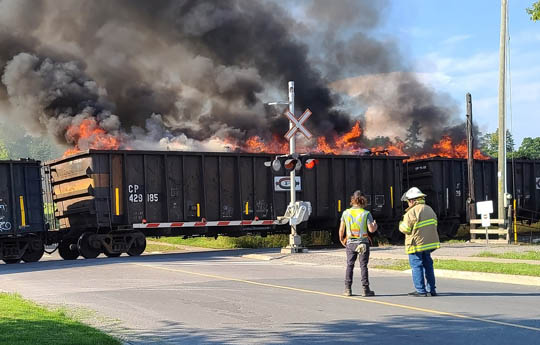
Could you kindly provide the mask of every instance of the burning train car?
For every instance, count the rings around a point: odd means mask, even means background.
[[[107,151],[91,150],[48,163],[59,229],[52,236],[59,244],[60,255],[65,259],[74,259],[80,255],[86,258],[96,257],[102,252],[109,256],[117,256],[124,252],[136,256],[144,251],[146,236],[239,235],[250,233],[284,233],[290,231],[288,226],[277,220],[285,211],[290,201],[288,173],[283,166],[276,173],[264,165],[274,157],[266,154],[153,151]],[[367,196],[370,209],[380,224],[383,235],[392,238],[399,236],[396,225],[402,213],[399,199],[403,177],[402,157],[380,156],[345,156],[318,155],[310,157],[318,162],[312,169],[303,168],[298,171],[296,184],[298,199],[311,202],[312,214],[308,222],[300,225],[297,231],[330,230],[336,236],[341,212],[348,207],[348,199],[354,190],[361,189]]]
[[[147,236],[205,236],[283,233],[291,231],[289,225],[280,219],[290,202],[289,173],[282,161],[277,170],[269,169],[265,163],[286,158],[271,154],[162,151],[89,150],[48,162],[42,171],[39,162],[29,160],[5,161],[0,164],[0,258],[7,263],[38,261],[43,254],[45,244],[58,244],[59,255],[65,259],[94,258],[102,253],[113,258],[122,254],[139,255],[145,250]],[[308,221],[300,224],[297,229],[300,233],[319,230],[331,231],[335,241],[342,211],[348,207],[349,196],[358,188],[366,194],[370,210],[380,226],[380,234],[396,242],[402,237],[396,226],[404,210],[399,197],[408,186],[418,186],[428,195],[427,200],[438,215],[440,234],[445,237],[454,237],[459,225],[467,222],[468,185],[466,159],[436,157],[406,162],[399,156],[309,155],[310,161],[317,164],[297,169],[297,199],[311,202],[312,212]],[[508,164],[509,177],[507,190],[516,197],[518,221],[533,222],[540,220],[540,161],[517,160]],[[496,162],[491,160],[476,160],[474,170],[476,200],[497,200]],[[55,207],[53,219],[45,219],[44,206]],[[49,183],[42,194],[42,179]]]

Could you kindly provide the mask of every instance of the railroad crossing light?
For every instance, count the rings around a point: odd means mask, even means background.
[[[316,164],[318,164],[318,159],[313,159],[311,158],[306,160],[304,165],[307,169],[311,169],[315,167]]]
[[[301,163],[299,159],[294,158],[290,158],[285,160],[284,165],[285,169],[290,171],[294,169],[296,170],[300,170],[301,166]]]
[[[271,167],[274,172],[278,172],[281,168],[281,162],[276,158],[272,161],[267,161],[263,164],[266,165],[264,166]]]

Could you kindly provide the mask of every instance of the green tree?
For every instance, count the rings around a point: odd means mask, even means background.
[[[528,137],[524,138],[522,143],[515,155],[515,158],[538,159],[540,159],[540,137],[533,138]]]
[[[61,156],[61,149],[51,139],[46,136],[41,136],[37,137],[29,135],[22,127],[15,124],[6,125],[0,126],[0,140],[3,141],[4,145],[7,150],[10,159],[31,158],[42,161],[50,160]]]
[[[9,159],[9,153],[4,143],[0,139],[0,160],[5,160]]]
[[[377,137],[370,139],[367,140],[367,145],[370,147],[378,147],[380,146],[384,147],[391,142],[390,138],[386,136],[377,136]]]
[[[498,129],[493,133],[487,133],[480,137],[479,144],[480,150],[484,153],[494,158],[498,158]],[[509,155],[510,156],[514,151],[515,144],[514,143],[513,137],[509,130],[507,130],[506,135],[506,150]]]
[[[409,151],[415,152],[416,151],[420,149],[421,147],[422,140],[420,138],[420,134],[421,126],[419,122],[420,121],[414,120],[413,121],[407,130],[407,132],[405,140],[405,148]]]
[[[529,15],[531,16],[531,20],[536,21],[540,20],[540,1],[536,1],[538,2],[533,3],[531,8],[527,8],[526,10]]]
[[[28,144],[28,148],[29,156],[34,159],[39,160],[43,162],[53,159],[61,155],[51,143],[50,141],[44,137],[34,137],[26,136]]]

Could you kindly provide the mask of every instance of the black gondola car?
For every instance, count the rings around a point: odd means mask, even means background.
[[[135,256],[144,250],[145,236],[196,235],[216,236],[220,234],[239,235],[251,232],[273,233],[290,231],[285,225],[252,226],[182,227],[187,222],[218,221],[222,222],[244,220],[272,220],[283,215],[290,200],[286,185],[288,174],[283,168],[276,175],[264,163],[275,157],[267,154],[156,151],[90,151],[46,163],[50,170],[53,196],[57,209],[56,215],[60,226],[56,237],[60,242],[59,250],[62,257],[69,259],[76,258],[80,252],[85,257],[96,257],[101,251],[110,256],[116,256],[125,251]],[[298,231],[329,230],[336,232],[341,212],[348,207],[349,197],[355,189],[361,189],[367,195],[371,211],[382,227],[381,232],[388,237],[400,236],[395,226],[402,212],[399,200],[402,190],[403,172],[402,157],[373,156],[310,156],[319,161],[313,169],[301,168],[297,173],[299,181],[297,200],[311,201],[312,214],[308,222],[300,224]],[[135,224],[149,224],[138,231],[132,231]],[[169,227],[170,223],[181,224]]]
[[[0,161],[0,259],[7,263],[16,263],[22,260],[26,262],[34,262],[39,260],[44,252],[44,243],[46,239],[47,227],[44,217],[44,209],[42,189],[42,179],[40,162],[22,159],[18,161]]]
[[[530,223],[540,221],[540,160],[509,160],[507,166],[507,175],[508,191],[516,200],[517,217],[519,221]]]
[[[467,201],[469,188],[468,184],[467,163],[465,159],[444,158],[436,157],[406,163],[405,185],[407,188],[415,186],[427,194],[427,203],[432,206],[439,218],[439,229],[443,235],[450,237],[455,235],[459,225],[467,223]],[[517,199],[517,218],[522,221],[533,222],[540,220],[540,162],[533,160],[508,160],[507,167],[507,192]],[[474,165],[475,197],[477,201],[493,200],[494,210],[498,208],[497,160],[475,160]]]

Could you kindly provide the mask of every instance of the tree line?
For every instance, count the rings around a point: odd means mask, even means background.
[[[33,136],[28,134],[22,127],[15,125],[8,125],[10,126],[0,125],[0,159],[5,160],[9,159],[16,160],[23,158],[30,158],[42,161],[48,161],[60,157],[64,150],[56,144],[47,136]]]

